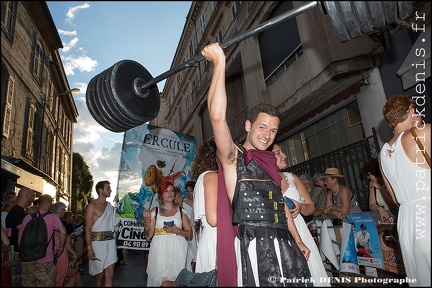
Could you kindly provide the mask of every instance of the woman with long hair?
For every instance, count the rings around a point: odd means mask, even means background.
[[[215,269],[216,262],[217,224],[217,203],[218,183],[216,147],[215,141],[211,140],[203,143],[198,150],[191,168],[192,172],[192,177],[197,180],[195,185],[194,192],[195,221],[200,221],[199,243],[197,251],[196,272],[207,272]]]

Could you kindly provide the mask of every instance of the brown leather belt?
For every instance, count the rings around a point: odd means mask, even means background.
[[[101,241],[110,240],[114,239],[114,232],[110,231],[98,231],[96,232],[92,232],[91,235],[92,241]]]

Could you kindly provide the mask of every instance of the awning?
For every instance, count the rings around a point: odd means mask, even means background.
[[[421,82],[424,82],[425,79],[430,78],[431,74],[430,64],[431,50],[430,37],[431,29],[430,25],[427,25],[425,31],[420,34],[399,70],[398,69],[397,74],[401,79],[404,89],[406,90]],[[423,50],[419,50],[424,48],[424,57],[420,54]]]
[[[16,179],[20,177],[21,175],[21,169],[13,164],[3,159],[1,159],[1,164],[2,176],[4,173],[7,174],[8,178]]]

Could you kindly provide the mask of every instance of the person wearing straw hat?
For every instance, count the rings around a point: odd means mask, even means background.
[[[349,188],[341,184],[341,179],[345,176],[338,170],[340,169],[332,167],[326,169],[323,176],[326,185],[329,190],[327,194],[326,208],[324,210],[324,214],[329,215],[335,215],[337,218],[342,219],[342,215],[350,213],[358,213],[363,211],[359,207],[356,202],[356,197]]]

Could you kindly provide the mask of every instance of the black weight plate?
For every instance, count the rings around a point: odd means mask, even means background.
[[[103,80],[103,73],[107,73],[105,71],[92,78],[88,85],[86,95],[86,103],[90,113],[95,120],[102,126],[107,129],[114,132],[119,132],[123,131],[113,123],[107,115],[111,112],[106,111],[101,103],[100,96],[107,91],[100,91],[100,88],[98,88],[98,83]]]
[[[335,4],[339,6],[338,10],[342,18],[345,25],[346,29],[351,37],[352,38],[356,38],[362,35],[362,34],[357,16],[354,12],[351,6],[351,2],[349,1],[339,1]]]
[[[381,2],[382,1],[368,1],[366,3],[368,7],[369,13],[373,27],[378,30],[379,30],[385,27],[385,20],[383,8]]]
[[[395,23],[397,19],[397,6],[396,1],[382,1],[382,5],[386,22],[389,24]]]
[[[121,105],[116,99],[113,94],[112,87],[112,81],[115,76],[114,71],[115,67],[121,62],[119,62],[106,71],[107,72],[104,77],[104,81],[100,82],[100,91],[106,91],[106,93],[102,94],[101,101],[103,105],[109,112],[108,116],[112,119],[108,120],[115,122],[117,126],[123,127],[124,131],[136,126],[138,126],[144,123],[137,120],[133,121],[128,117],[123,116],[128,115],[128,111],[124,109]]]
[[[404,20],[411,16],[412,12],[412,1],[397,1],[398,9],[398,18],[402,20]]]
[[[122,110],[126,111],[127,115],[123,115],[124,117],[129,119],[134,122],[139,122],[142,124],[156,117],[160,108],[160,97],[158,89],[156,85],[148,89],[148,96],[144,98],[137,95],[134,90],[134,80],[138,78],[148,81],[154,78],[151,75],[143,66],[136,62],[131,60],[124,60],[117,63],[113,68],[110,85],[113,96],[117,104],[121,106]]]
[[[338,38],[341,42],[347,42],[350,38],[349,34],[347,30],[340,14],[335,3],[335,1],[324,1],[324,5],[329,16],[333,27],[336,34]]]
[[[365,1],[350,1],[353,11],[356,15],[358,22],[359,25],[362,32],[368,34],[373,32],[374,31],[372,23],[369,15],[369,11]]]

